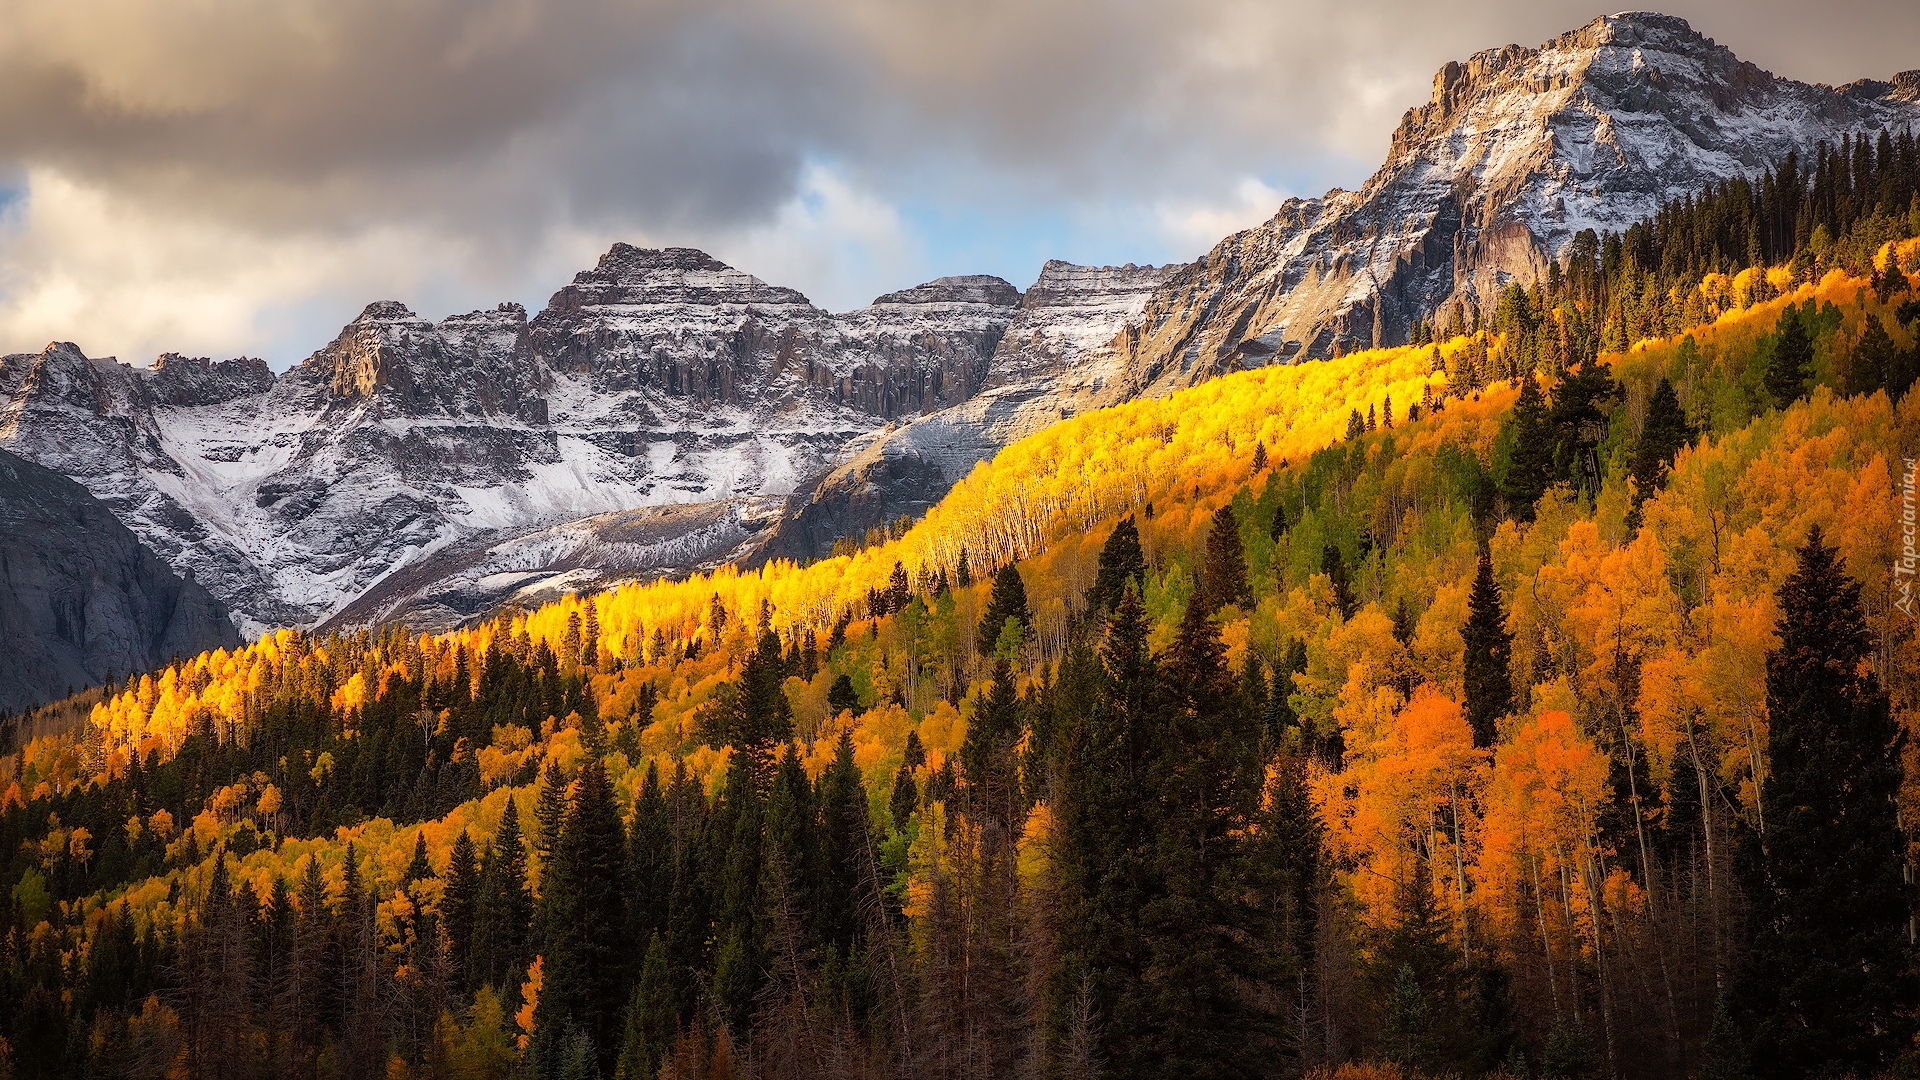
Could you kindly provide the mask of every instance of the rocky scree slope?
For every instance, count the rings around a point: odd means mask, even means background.
[[[84,487],[69,478],[0,449],[0,587],[0,709],[15,710],[61,698],[72,687],[96,686],[109,675],[155,670],[173,658],[240,643],[226,609],[200,585],[176,575]]]

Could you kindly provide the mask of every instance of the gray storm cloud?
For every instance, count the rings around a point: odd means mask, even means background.
[[[1058,222],[1062,235],[1099,234],[1102,250],[1138,248],[1140,260],[1193,256],[1220,230],[1266,217],[1279,193],[1359,183],[1377,160],[1401,111],[1421,101],[1439,63],[1511,41],[1532,44],[1603,12],[1563,2],[1478,4],[1031,0],[279,0],[0,0],[0,185],[12,194],[0,216],[0,349],[36,348],[53,336],[143,360],[162,348],[297,356],[368,298],[398,295],[433,315],[509,297],[537,300],[614,239],[697,244],[839,307],[950,266],[952,239],[919,231],[902,207],[959,207],[988,224],[974,246],[995,244],[994,220]],[[1789,77],[1836,82],[1920,66],[1920,13],[1907,3],[1768,4],[1724,1],[1668,7],[1752,60]]]

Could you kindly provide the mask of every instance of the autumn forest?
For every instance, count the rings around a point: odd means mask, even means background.
[[[331,637],[289,632],[135,673],[0,730],[0,1077],[568,1078],[1007,1077],[1877,1077],[1920,1071],[1913,821],[1920,810],[1920,667],[1900,516],[1920,438],[1920,157],[1912,138],[1880,135],[1677,201],[1624,235],[1584,235],[1542,281],[1432,313],[1410,345],[1246,372],[1062,421],[981,465],[925,516],[855,538],[830,559],[625,586],[427,636],[400,626]]]

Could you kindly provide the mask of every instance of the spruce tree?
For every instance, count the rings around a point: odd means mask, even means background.
[[[779,639],[770,628],[761,632],[756,650],[747,661],[738,680],[723,687],[702,717],[702,733],[708,745],[716,748],[731,747],[744,758],[757,784],[764,779],[773,748],[792,736],[792,707],[783,690],[785,671]]]
[[[516,800],[508,798],[497,833],[489,847],[482,874],[476,942],[477,967],[486,982],[516,996],[531,956],[529,937],[533,921],[533,899],[527,880],[527,853],[519,828]]]
[[[475,938],[480,885],[477,849],[467,831],[463,829],[454,842],[438,908],[440,923],[447,935],[449,959],[456,985],[463,991],[471,985],[470,964]]]
[[[861,711],[858,693],[849,674],[843,672],[834,679],[828,690],[827,701],[830,709],[836,716],[843,712],[851,711],[857,714]]]
[[[1783,411],[1804,393],[1806,380],[1813,361],[1813,347],[1800,313],[1790,304],[1783,310],[1777,325],[1773,355],[1765,376],[1765,388],[1773,404]]]
[[[1497,722],[1512,709],[1511,663],[1511,635],[1505,628],[1506,619],[1499,590],[1493,576],[1490,552],[1483,547],[1469,598],[1469,617],[1462,631],[1464,642],[1464,709],[1476,747],[1491,747],[1497,736]]]
[[[1753,933],[1739,985],[1753,1038],[1752,1067],[1763,1078],[1878,1073],[1912,1042],[1917,987],[1906,933],[1913,895],[1903,877],[1905,844],[1897,815],[1903,735],[1890,713],[1887,695],[1868,665],[1874,645],[1861,604],[1861,589],[1815,526],[1798,552],[1796,568],[1778,592],[1780,645],[1767,659],[1768,772],[1760,791],[1760,833],[1748,840],[1745,863]]]
[[[1351,618],[1357,609],[1357,601],[1352,591],[1350,580],[1340,548],[1333,544],[1325,544],[1323,548],[1321,564],[1322,572],[1327,575],[1333,594],[1334,606],[1343,619]]]
[[[1027,636],[1032,634],[1032,617],[1023,580],[1013,563],[1009,562],[999,571],[994,580],[987,607],[980,621],[977,636],[978,651],[989,656],[993,653],[1008,619],[1015,619]]]
[[[1861,335],[1852,352],[1850,377],[1846,389],[1851,394],[1866,394],[1887,385],[1899,362],[1900,351],[1879,316],[1869,314]]]
[[[625,971],[624,830],[603,765],[589,759],[575,785],[549,865],[543,873],[541,900],[545,927],[543,983],[537,1006],[538,1030],[555,1031],[570,1024],[587,1035],[600,1058],[599,1069],[609,1071],[619,1050],[618,1016]]]
[[[1679,450],[1690,443],[1697,433],[1685,415],[1670,379],[1663,376],[1648,402],[1640,438],[1636,444],[1630,466],[1630,475],[1633,481],[1633,515],[1636,525],[1641,504],[1665,484],[1667,473]]]
[[[1522,381],[1520,393],[1509,421],[1511,437],[1505,471],[1500,478],[1499,486],[1515,519],[1525,521],[1533,520],[1536,503],[1552,482],[1554,446],[1552,427],[1548,420],[1545,399],[1530,372]]]
[[[670,979],[666,947],[657,933],[649,936],[638,980],[626,1009],[624,1034],[614,1075],[618,1080],[652,1080],[657,1074],[663,1058],[671,1053],[678,1026],[678,1012]]]
[[[1137,588],[1143,588],[1147,566],[1134,519],[1129,515],[1121,520],[1110,533],[1101,551],[1094,584],[1085,594],[1089,611],[1114,611],[1129,581]]]
[[[1201,586],[1195,595],[1209,616],[1229,605],[1252,606],[1252,596],[1238,522],[1230,505],[1223,505],[1213,515],[1206,543]]]
[[[1133,1027],[1151,1017],[1143,979],[1148,959],[1140,922],[1152,888],[1148,871],[1155,818],[1142,790],[1148,740],[1161,718],[1158,668],[1146,644],[1150,626],[1137,593],[1129,586],[1106,623],[1093,706],[1071,716],[1059,767],[1059,843],[1056,856],[1061,888],[1060,945],[1064,984],[1085,993],[1097,1030],[1090,1035],[1098,1055],[1112,1064],[1114,1076],[1132,1076],[1130,1050]]]

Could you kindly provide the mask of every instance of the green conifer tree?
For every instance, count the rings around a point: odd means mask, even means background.
[[[1804,394],[1807,377],[1813,363],[1813,347],[1800,313],[1790,304],[1783,310],[1777,325],[1773,354],[1765,376],[1765,388],[1773,404],[1783,410]]]
[[[1636,444],[1630,466],[1633,489],[1632,520],[1637,527],[1640,509],[1645,500],[1665,484],[1667,473],[1679,450],[1690,443],[1697,433],[1687,418],[1671,381],[1663,376],[1648,402],[1640,438]]]
[[[1100,554],[1094,583],[1085,596],[1089,610],[1110,612],[1116,608],[1128,582],[1133,582],[1136,588],[1143,588],[1147,566],[1134,519],[1129,515],[1121,520],[1109,534]]]
[[[536,1008],[537,1030],[552,1032],[570,1025],[585,1033],[599,1058],[599,1071],[610,1071],[620,1047],[619,1011],[626,974],[625,932],[626,912],[624,870],[625,834],[602,763],[590,759],[580,771],[548,866],[543,873],[541,901],[545,926],[543,984]]]
[[[1025,584],[1014,564],[1010,562],[999,571],[994,580],[987,607],[980,620],[977,636],[977,647],[982,654],[992,655],[1009,618],[1016,620],[1025,634],[1030,635],[1032,630],[1032,614],[1028,604]]]
[[[1213,515],[1206,542],[1201,585],[1195,594],[1196,600],[1204,606],[1206,615],[1210,616],[1227,606],[1236,604],[1246,608],[1252,608],[1252,595],[1238,521],[1230,505],[1223,505]]]
[[[1491,747],[1497,737],[1497,723],[1512,709],[1511,662],[1511,635],[1505,628],[1506,619],[1499,590],[1493,576],[1490,552],[1483,548],[1478,562],[1475,579],[1469,595],[1469,617],[1462,631],[1464,642],[1464,710],[1477,747]]]
[[[1501,475],[1499,486],[1514,517],[1523,521],[1533,521],[1535,504],[1552,482],[1554,441],[1544,397],[1530,372],[1522,380],[1520,393],[1510,418],[1510,440],[1505,472]]]
[[[519,985],[531,960],[530,937],[534,912],[533,897],[527,881],[527,852],[519,829],[517,803],[509,797],[483,865],[475,952],[486,983],[506,991],[510,1000],[517,1000]]]
[[[1861,604],[1861,589],[1815,526],[1797,556],[1797,567],[1778,592],[1780,647],[1767,657],[1768,772],[1760,792],[1760,832],[1751,838],[1744,858],[1753,934],[1738,985],[1755,1047],[1751,1059],[1756,1075],[1776,1077],[1877,1073],[1912,1043],[1916,986],[1907,930],[1912,908],[1911,887],[1903,880],[1905,844],[1898,820],[1902,736],[1877,677],[1868,666],[1874,644]]]
[[[438,908],[439,920],[447,936],[449,961],[455,985],[464,993],[474,981],[472,961],[477,926],[480,880],[477,849],[468,832],[464,828],[454,842]]]

